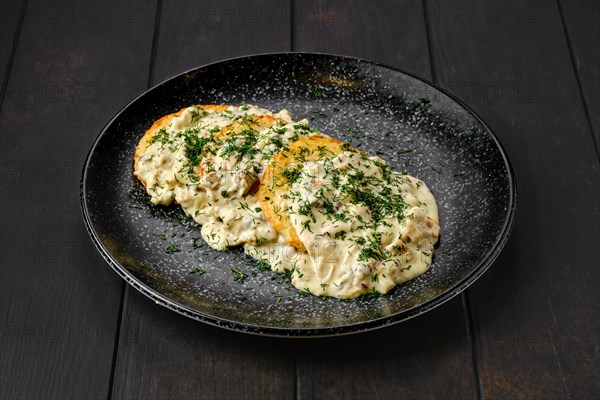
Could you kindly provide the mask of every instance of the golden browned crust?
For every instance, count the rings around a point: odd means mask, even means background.
[[[145,153],[150,144],[152,137],[162,129],[166,128],[174,117],[181,115],[181,113],[190,107],[185,107],[178,111],[178,112],[167,115],[155,121],[152,126],[148,129],[140,140],[136,148],[134,156],[134,173],[145,187],[146,184],[137,173],[138,167],[138,161]],[[220,112],[224,111],[230,106],[226,105],[197,105],[205,111]]]
[[[283,197],[290,189],[289,175],[285,173],[295,166],[307,161],[317,161],[323,158],[324,150],[330,153],[332,157],[349,149],[358,151],[343,142],[332,138],[319,135],[314,135],[299,140],[290,145],[288,149],[274,156],[262,175],[258,191],[258,197],[266,217],[274,229],[285,237],[287,243],[301,251],[306,251],[305,247],[298,236],[295,229],[290,220],[288,211],[282,207]]]

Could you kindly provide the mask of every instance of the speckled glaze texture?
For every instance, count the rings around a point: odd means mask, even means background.
[[[195,69],[172,78],[146,92],[123,109],[101,132],[89,153],[82,175],[81,196],[84,219],[93,241],[107,262],[131,285],[160,304],[194,319],[233,330],[275,336],[323,336],[357,332],[389,325],[418,315],[448,300],[466,288],[489,267],[505,243],[513,223],[516,203],[515,179],[506,154],[489,128],[463,103],[426,81],[395,69],[360,59],[322,54],[285,53],[252,56],[224,61]],[[288,108],[296,121],[308,117],[312,127],[388,161],[396,171],[405,172],[425,181],[436,198],[439,209],[441,234],[430,270],[419,277],[397,287],[386,296],[343,300],[302,295],[273,272],[257,270],[255,261],[238,250],[220,253],[209,248],[200,238],[199,226],[188,219],[179,207],[154,206],[132,172],[132,158],[136,144],[154,120],[190,104],[223,104],[249,103],[273,110]],[[233,279],[238,271],[248,275],[243,284]],[[193,268],[203,268],[204,274],[189,274]],[[165,252],[170,247],[181,251]]]

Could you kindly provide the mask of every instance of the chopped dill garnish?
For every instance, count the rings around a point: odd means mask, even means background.
[[[193,249],[197,249],[202,247],[204,246],[204,242],[203,242],[201,237],[192,237],[192,247]]]
[[[175,243],[171,243],[165,250],[165,253],[170,254],[174,253],[179,252],[181,251],[181,247],[179,244]]]
[[[318,85],[314,84],[312,87],[311,93],[314,98],[321,98],[323,97],[323,93],[321,89]]]
[[[295,268],[289,269],[285,268],[283,272],[279,274],[284,282],[288,282],[292,280],[291,279],[295,270]]]
[[[397,150],[396,154],[398,155],[402,155],[410,153],[414,151],[415,150],[409,149],[400,149],[398,150]]]
[[[154,142],[159,142],[163,145],[169,143],[170,138],[168,132],[163,128],[158,131],[155,135],[153,135],[149,142],[151,144],[156,143]]]
[[[206,273],[206,270],[198,267],[199,268],[195,268],[190,271],[190,274],[195,274],[199,276],[201,276]]]
[[[412,101],[409,106],[409,109],[414,111],[415,110],[425,110],[429,108],[431,104],[431,101],[427,98],[420,98],[420,99]]]
[[[256,264],[256,268],[260,271],[264,272],[265,271],[271,270],[271,266],[266,260],[262,259]]]
[[[367,261],[370,259],[380,260],[384,260],[386,257],[385,251],[381,249],[381,232],[373,232],[373,240],[366,241],[365,245],[361,249],[358,259],[360,261]]]
[[[289,183],[290,185],[294,183],[299,179],[302,174],[302,166],[303,165],[299,164],[294,167],[287,168],[282,171],[281,174]]]
[[[244,283],[248,275],[239,269],[230,268],[230,269],[234,274],[234,279],[235,281],[240,283]]]
[[[200,162],[202,158],[204,149],[207,144],[213,141],[213,133],[209,137],[203,138],[197,136],[198,130],[187,130],[185,133],[184,144],[185,142],[185,156],[188,161],[188,172],[189,174],[193,173],[194,169]]]
[[[230,138],[227,139],[220,154],[223,157],[228,155],[232,153],[237,153],[237,156],[240,158],[247,156],[251,156],[255,154],[259,151],[255,146],[258,140],[258,136],[256,131],[252,129],[246,129],[241,132],[235,134]],[[240,137],[244,139],[241,144],[237,144]]]

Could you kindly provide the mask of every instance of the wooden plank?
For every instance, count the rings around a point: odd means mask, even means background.
[[[294,394],[295,376],[294,342],[290,341],[262,338],[229,332],[199,323],[159,307],[133,289],[127,288],[117,357],[113,390],[113,398],[219,398],[244,399],[267,398],[292,398]],[[261,52],[289,50],[290,37],[289,26],[289,3],[263,1],[251,2],[238,1],[194,3],[185,1],[163,3],[153,77],[155,83],[191,68],[221,59]]]
[[[469,291],[475,325],[476,341],[484,396],[490,398],[595,398],[599,394],[598,361],[599,300],[598,296],[600,225],[599,168],[556,2],[478,2],[472,13],[459,16],[444,2],[428,2],[426,12],[431,33],[432,54],[438,81],[474,107],[495,131],[508,152],[516,172],[519,190],[517,218],[511,239],[495,264]]]
[[[220,399],[273,399],[292,398],[294,390],[294,343],[290,340],[261,337],[228,331],[196,322],[157,305],[131,288],[126,297],[115,377],[113,399],[143,398]]]
[[[461,299],[455,298],[435,311],[397,326],[370,333],[343,338],[300,342],[298,354],[298,398],[395,398],[475,398],[477,388]],[[386,63],[431,79],[431,73],[427,47],[427,36],[421,3],[412,1],[390,1],[312,2],[298,2],[294,10],[294,42],[298,51],[320,51],[355,56]]]
[[[152,36],[154,3],[142,1],[121,2],[45,2],[29,1],[0,118],[2,173],[0,205],[1,258],[0,281],[0,313],[1,329],[0,352],[0,398],[102,398],[108,395],[116,326],[123,284],[96,252],[84,228],[79,209],[79,179],[83,161],[95,137],[110,117],[144,86]]]
[[[213,1],[202,1],[195,5],[186,0],[165,1],[163,8],[162,23],[158,44],[154,78],[154,85],[178,73],[206,64],[230,58],[261,53],[290,51],[290,2],[262,0],[249,2],[241,0]]]
[[[20,26],[23,16],[23,6],[24,0],[16,0],[12,1],[4,1],[0,3],[0,78],[3,84],[7,78],[6,74],[9,67],[10,59],[13,52],[13,45],[17,38]]]
[[[595,143],[600,153],[600,31],[599,27],[600,21],[600,3],[592,0],[576,0],[574,1],[560,1],[559,5],[565,26],[574,63],[577,74],[595,139]]]
[[[294,36],[293,45],[295,51],[309,51],[348,55],[383,63],[426,77],[430,77],[430,65],[427,53],[427,35],[423,21],[423,10],[420,1],[407,0],[403,1],[393,0],[353,0],[349,2],[337,0],[317,1],[296,1],[293,8],[294,16]]]
[[[448,399],[468,399],[477,397],[472,364],[463,311],[458,298],[424,315],[395,326],[368,333],[338,338],[298,342],[298,399]]]

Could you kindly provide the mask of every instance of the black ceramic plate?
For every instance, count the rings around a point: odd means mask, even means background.
[[[514,219],[516,195],[515,180],[506,154],[489,128],[463,103],[425,80],[389,67],[359,59],[332,55],[291,53],[262,55],[233,59],[201,67],[174,77],[151,89],[130,103],[112,119],[99,135],[89,153],[83,170],[81,196],[84,219],[92,239],[105,260],[131,285],[160,304],[194,319],[233,330],[270,335],[293,336],[320,336],[356,332],[384,326],[414,317],[443,303],[464,290],[490,266],[507,240]],[[430,271],[397,287],[386,296],[340,301],[328,298],[302,297],[296,289],[285,284],[276,273],[258,270],[254,262],[240,250],[220,253],[204,246],[197,226],[188,220],[178,207],[151,206],[143,188],[132,175],[132,156],[139,139],[154,120],[190,104],[223,104],[249,103],[273,110],[288,108],[296,120],[308,118],[316,129],[386,159],[398,171],[404,171],[425,181],[437,200],[442,231]],[[207,271],[203,275],[189,274],[197,266]],[[242,284],[235,278],[240,272],[249,275]]]

